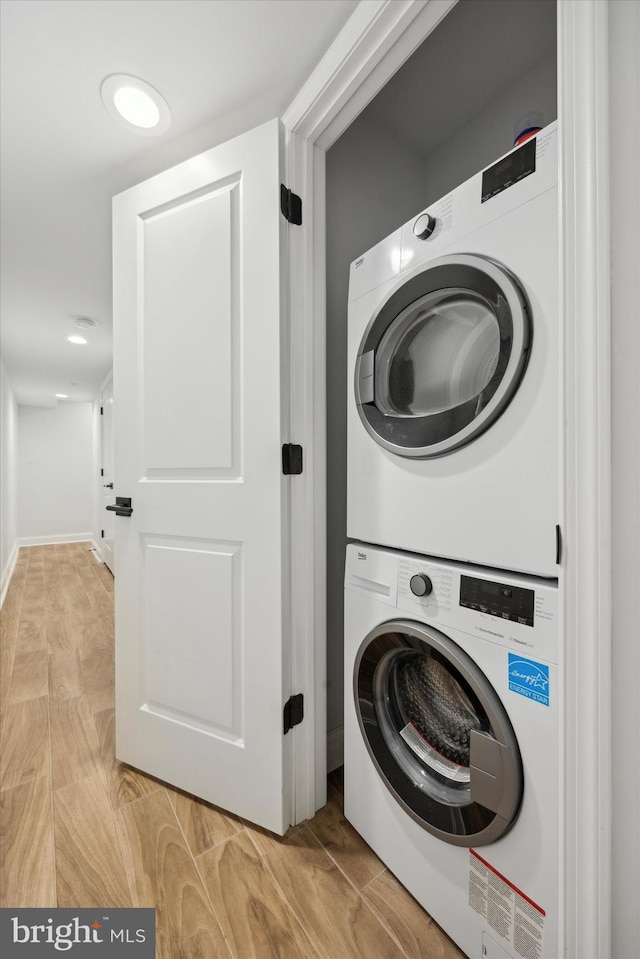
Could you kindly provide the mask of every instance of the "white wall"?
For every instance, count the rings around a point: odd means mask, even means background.
[[[344,560],[346,544],[346,494],[347,308],[349,265],[354,259],[403,223],[425,203],[426,181],[424,159],[378,129],[362,114],[327,153],[326,173],[327,179],[327,444],[327,676],[328,686],[327,719],[330,746],[332,731],[341,728],[343,720],[343,646]]]
[[[4,598],[15,559],[17,541],[17,406],[11,385],[3,365],[0,361],[0,583],[0,599]]]
[[[20,406],[18,410],[19,431],[18,436],[18,536],[20,541],[45,542],[92,538],[94,479],[92,424],[92,404],[88,402],[63,402],[56,408],[47,408]]]
[[[612,582],[613,790],[612,959],[627,959],[638,954],[640,939],[640,911],[637,904],[640,885],[640,698],[637,691],[640,674],[640,611],[638,605],[638,587],[640,583],[640,513],[638,495],[640,488],[640,336],[638,320],[640,313],[640,179],[637,172],[640,153],[640,6],[623,0],[610,3],[610,133],[612,302]]]

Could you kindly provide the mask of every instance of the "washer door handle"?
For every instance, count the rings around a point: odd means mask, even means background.
[[[470,734],[470,797],[472,802],[476,802],[497,814],[504,815],[505,801],[510,799],[504,793],[508,788],[504,770],[509,760],[509,750],[488,734],[471,729]]]

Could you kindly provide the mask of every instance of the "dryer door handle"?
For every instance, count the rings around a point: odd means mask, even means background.
[[[359,355],[356,360],[355,374],[356,380],[356,403],[359,405],[373,403],[375,398],[374,385],[374,351],[372,350]]]
[[[508,749],[487,733],[470,730],[470,799],[506,818],[507,810],[519,806],[519,797],[515,796],[515,782],[509,771],[514,761]]]

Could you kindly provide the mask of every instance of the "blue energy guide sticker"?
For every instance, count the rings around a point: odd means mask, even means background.
[[[549,707],[549,667],[541,663],[509,653],[508,662],[509,690]]]

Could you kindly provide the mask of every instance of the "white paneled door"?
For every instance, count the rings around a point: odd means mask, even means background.
[[[282,474],[281,448],[286,436],[287,367],[280,265],[288,225],[280,213],[281,126],[275,120],[118,195],[114,201],[114,364],[117,497],[131,498],[132,514],[115,517],[118,572],[116,595],[116,706],[118,759],[281,834],[289,824],[287,741],[283,734],[283,705],[288,696],[288,482]]]

